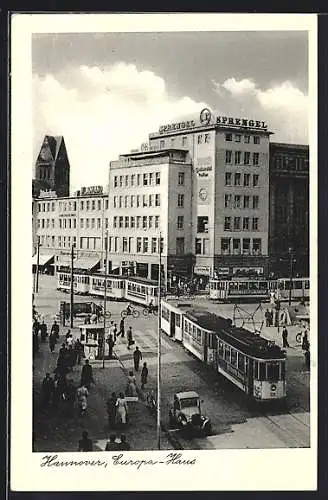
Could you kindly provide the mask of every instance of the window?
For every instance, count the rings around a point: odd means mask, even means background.
[[[235,186],[240,186],[241,180],[241,174],[239,173],[235,173],[234,178],[234,182]]]
[[[249,135],[245,135],[244,138],[244,143],[250,143],[250,136]]]
[[[253,140],[254,144],[260,144],[260,137],[258,136],[253,136]]]
[[[127,208],[128,208],[128,196],[125,196],[124,199],[124,207]]]
[[[160,172],[156,172],[155,175],[155,181],[156,185],[160,185]]]
[[[195,254],[198,255],[202,253],[202,239],[200,238],[196,238],[195,243]]]
[[[177,229],[183,229],[184,223],[184,216],[178,216],[177,219]]]
[[[155,216],[155,228],[158,228],[159,226],[159,216]]]
[[[235,151],[235,165],[239,165],[241,161],[241,152],[239,151]]]
[[[151,241],[151,253],[157,253],[157,238],[155,237],[153,237]]]
[[[122,208],[123,204],[123,196],[119,196],[119,208]]]
[[[61,247],[62,245],[62,241],[61,236],[58,236],[58,247]],[[81,242],[81,249],[82,247],[82,241]],[[82,238],[80,239],[82,240]]]
[[[243,238],[243,254],[248,255],[250,252],[250,239],[248,238]]]
[[[135,228],[135,217],[131,217],[130,223],[130,227],[133,228]]]
[[[244,185],[245,187],[250,185],[250,174],[244,174]]]
[[[55,211],[55,204],[56,203],[52,202],[52,211]],[[76,201],[75,203],[75,208],[76,206]],[[76,208],[75,209],[76,211]]]
[[[118,186],[118,177],[116,176],[114,176],[114,188],[117,188]]]
[[[91,228],[94,229],[95,227],[95,220],[93,217],[91,220]]]
[[[253,231],[257,231],[258,229],[258,220],[260,220],[256,217],[253,217],[252,220],[252,229]]]
[[[205,143],[210,143],[210,135],[211,134],[207,133],[205,135]]]
[[[124,223],[125,227],[125,228],[129,228],[129,216],[125,216],[125,225]]]
[[[109,205],[109,201],[107,198],[105,201],[105,210],[108,210]]]
[[[52,236],[51,239],[51,244],[53,248],[55,245],[55,236]]]
[[[171,138],[171,148],[174,148],[175,146],[175,138]]]
[[[137,186],[140,186],[141,180],[141,174],[137,174]]]
[[[101,227],[101,220],[99,217],[97,220],[97,228],[100,229]]]
[[[86,218],[86,226],[85,226],[88,230],[89,226],[89,218]]]
[[[137,216],[137,220],[136,218],[137,223],[136,227],[139,228],[141,227],[141,216]]]
[[[253,187],[257,187],[259,183],[259,175],[255,174],[253,176]]]
[[[203,136],[202,135],[198,135],[197,141],[199,145],[200,144],[202,143]]]
[[[98,200],[98,210],[101,210],[101,200]]]
[[[90,208],[90,202],[88,199],[86,202],[86,210],[88,211]]]
[[[119,216],[119,228],[123,228],[123,216]]]
[[[131,177],[131,186],[134,186],[135,184],[135,174],[132,174]]]
[[[184,237],[177,237],[176,240],[176,254],[179,255],[183,255],[184,253]]]
[[[118,217],[116,216],[114,216],[113,221],[113,227],[116,228],[117,228],[117,221]]]
[[[255,166],[259,165],[259,153],[253,153],[253,165],[257,165]]]
[[[224,220],[224,230],[226,231],[230,231],[231,229],[231,217],[225,217]]]
[[[250,152],[244,152],[244,164],[246,165],[250,164]]]
[[[225,136],[225,140],[228,141],[232,141],[232,133],[226,133]]]
[[[184,172],[179,172],[178,175],[178,185],[184,185],[184,180],[185,176]]]
[[[240,246],[240,239],[234,238],[233,239],[233,254],[236,255],[240,254],[241,249]]]
[[[132,250],[133,238],[131,237],[129,237],[129,245],[128,250],[130,254]]]
[[[232,184],[232,173],[228,172],[226,172],[225,175],[225,185],[231,186]]]
[[[92,200],[92,210],[95,210],[95,200]]]
[[[143,195],[143,207],[147,207],[147,195]]]
[[[208,216],[198,216],[197,219],[197,233],[208,233]]]
[[[249,231],[249,217],[244,217],[243,220],[243,230],[247,231],[248,229]]]
[[[230,150],[226,150],[226,164],[231,164],[232,162],[232,151]]]
[[[153,195],[150,194],[148,198],[148,206],[150,207],[154,204],[152,203],[153,201]]]
[[[155,197],[155,205],[156,207],[160,206],[160,194],[156,194]]]
[[[253,239],[253,254],[256,255],[260,255],[261,253],[261,239]]]
[[[204,238],[203,241],[203,254],[205,255],[209,255],[209,240],[208,238]]]
[[[148,185],[148,177],[147,173],[144,173],[143,176],[143,185],[146,186]]]
[[[137,237],[137,246],[136,250],[138,254],[139,253],[141,252],[142,244],[142,239],[141,237]]]
[[[164,149],[165,147],[165,142],[166,141],[162,140],[160,142],[160,149]]]
[[[230,239],[228,238],[221,238],[221,254],[227,255],[230,254]]]
[[[235,142],[241,142],[241,135],[237,134],[235,136]]]
[[[143,222],[142,221],[143,226],[142,224],[143,229],[147,229],[147,216],[143,216],[143,220],[142,218]]]
[[[149,173],[149,185],[152,185],[153,183],[153,176],[154,178],[153,173]]]
[[[241,218],[239,217],[234,217],[234,230],[240,230]]]
[[[240,208],[241,206],[241,196],[239,195],[235,195],[234,200],[234,208]]]
[[[225,208],[231,208],[232,202],[232,195],[230,194],[225,194],[224,197],[224,204]]]
[[[259,207],[259,196],[255,195],[257,196],[253,196],[253,209],[258,209]]]
[[[129,176],[127,175],[125,175],[125,187],[128,187],[129,185]]]
[[[153,226],[153,216],[149,216],[148,219],[148,226],[150,230]]]
[[[116,196],[114,196],[113,200],[113,204],[114,208],[117,208],[117,201],[118,197]]]
[[[182,146],[185,147],[187,146],[187,137],[185,136],[183,137],[182,138]]]
[[[184,208],[184,194],[178,194],[178,207],[182,208],[183,206]]]
[[[105,229],[108,229],[108,218],[106,218],[105,221]]]
[[[140,195],[137,195],[136,200],[136,206],[139,207],[140,207]]]
[[[231,349],[231,365],[236,366],[237,366],[237,351],[235,349]]]
[[[123,175],[119,176],[119,186],[122,187],[123,187],[123,176],[121,176]]]
[[[243,205],[244,209],[248,209],[249,208],[250,200],[250,196],[246,195],[244,196]]]
[[[119,247],[118,246],[118,237],[114,237],[114,252],[118,252]]]
[[[132,195],[131,194],[130,203],[131,208],[133,208],[135,204],[135,197],[136,196]]]
[[[127,237],[123,237],[123,243],[122,248],[123,246],[123,252],[127,252],[128,250],[128,241]]]
[[[149,238],[145,237],[143,239],[143,253],[147,253],[148,251],[148,239]]]

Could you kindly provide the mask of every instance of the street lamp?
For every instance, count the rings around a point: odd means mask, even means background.
[[[161,448],[161,433],[160,435],[161,427],[161,366],[161,286],[162,286],[161,282],[162,248],[162,240],[161,233],[160,231],[159,240],[159,263],[158,286],[158,340],[157,373],[157,446],[159,451]]]

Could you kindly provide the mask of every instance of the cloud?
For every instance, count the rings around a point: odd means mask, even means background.
[[[135,65],[122,62],[106,68],[83,66],[72,69],[69,73],[54,75],[49,74],[44,77],[35,76],[33,80],[34,102],[34,156],[36,157],[45,134],[64,135],[71,166],[71,188],[76,189],[83,185],[108,184],[108,162],[117,159],[118,155],[139,147],[142,142],[146,141],[150,132],[157,130],[160,124],[178,120],[205,107],[206,103],[196,102],[186,96],[174,98],[168,94],[164,80],[151,71],[139,71]]]
[[[282,82],[266,89],[262,89],[251,79],[245,79],[239,80],[233,77],[226,80],[222,83],[213,80],[213,90],[220,97],[225,108],[225,113],[231,116],[231,109],[238,111],[244,116],[264,120],[268,123],[269,128],[274,134],[271,140],[292,143],[308,143],[308,96],[305,94],[290,81]]]

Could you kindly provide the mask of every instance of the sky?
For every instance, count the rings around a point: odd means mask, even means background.
[[[33,105],[33,140],[34,162],[45,135],[64,135],[71,167],[71,189],[75,190],[82,186],[108,184],[108,162],[146,142],[149,133],[158,131],[159,125],[198,115],[201,109],[208,106],[215,113],[229,116],[265,120],[274,134],[270,140],[291,143],[308,144],[308,41],[306,32],[266,32],[194,32],[37,34],[32,37]]]

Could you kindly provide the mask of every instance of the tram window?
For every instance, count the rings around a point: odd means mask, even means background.
[[[288,280],[289,281],[285,281],[285,290],[289,290],[290,288],[290,281]]]
[[[302,289],[302,281],[300,280],[298,280],[294,282],[294,289]]]
[[[279,363],[277,362],[275,363],[268,363],[267,366],[267,379],[270,380],[275,380],[275,381],[279,380]]]
[[[231,364],[235,366],[237,366],[237,351],[233,349],[231,351]]]
[[[281,380],[285,380],[286,371],[285,366],[285,362],[281,362],[280,364],[281,368],[281,374],[280,378]]]
[[[268,288],[268,282],[264,281],[263,282],[259,282],[259,289],[263,291],[266,291]]]
[[[240,282],[239,285],[239,290],[242,291],[246,291],[248,288],[248,282]]]
[[[259,288],[259,283],[257,282],[249,282],[249,289],[252,290],[258,290]]]
[[[304,287],[305,289],[309,289],[310,288],[310,284],[309,280],[306,280],[302,283],[304,283]]]
[[[178,314],[176,314],[176,326],[179,327],[180,327],[181,323],[181,316]]]
[[[284,281],[280,281],[278,285],[279,285],[279,288],[280,290],[284,290],[285,288],[285,282]]]
[[[202,332],[200,328],[196,328],[198,329],[196,330],[197,334],[196,338],[199,343],[203,342],[202,341]]]
[[[211,333],[207,333],[208,337],[208,346],[210,349],[214,349],[214,335]]]
[[[229,290],[238,290],[238,282],[229,282]]]
[[[226,344],[225,349],[225,354],[224,359],[230,363],[230,346],[227,346]]]
[[[259,380],[265,380],[266,378],[266,364],[261,362],[260,364],[259,362]]]
[[[222,341],[219,341],[218,351],[219,357],[223,358],[224,356],[224,347]]]
[[[242,372],[246,371],[245,370],[245,356],[243,354],[239,353],[238,354],[238,370]]]

